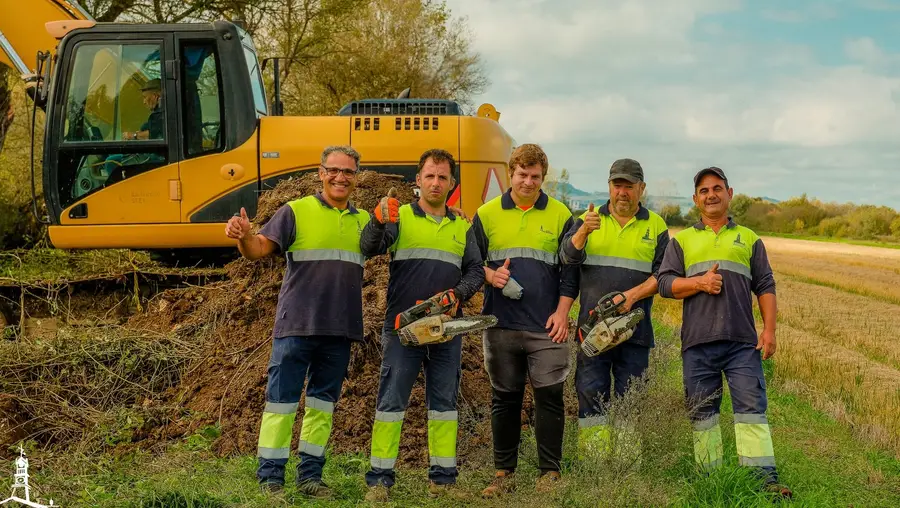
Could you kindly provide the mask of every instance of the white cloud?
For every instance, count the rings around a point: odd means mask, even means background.
[[[760,12],[763,18],[774,21],[784,23],[799,23],[834,18],[838,15],[837,9],[833,6],[817,0],[817,3],[810,4],[804,8],[798,9],[765,9]]]
[[[502,113],[501,122],[518,142],[539,142],[547,149],[553,166],[569,168],[574,185],[587,189],[603,189],[609,165],[616,158],[631,157],[641,160],[652,180],[681,182],[676,190],[683,195],[690,193],[690,178],[697,169],[715,163],[731,169],[735,183],[749,192],[783,199],[804,192],[827,199],[872,200],[900,207],[900,185],[877,185],[867,190],[857,180],[876,177],[897,179],[900,152],[895,140],[900,120],[900,76],[889,71],[897,59],[866,37],[845,42],[844,53],[854,62],[838,66],[821,64],[810,47],[767,40],[755,41],[730,37],[727,26],[706,16],[740,7],[737,2],[691,0],[679,5],[661,0],[599,2],[570,0],[556,2],[532,0],[525,6],[513,0],[449,0],[453,12],[466,14],[494,85],[478,100],[495,104]]]

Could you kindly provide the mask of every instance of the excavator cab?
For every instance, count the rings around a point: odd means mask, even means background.
[[[255,46],[246,32],[230,22],[206,24],[139,25],[121,24],[100,24],[72,30],[60,39],[46,106],[44,158],[44,192],[51,222],[51,239],[57,246],[100,246],[111,243],[107,235],[115,235],[121,247],[182,246],[190,232],[178,233],[183,227],[184,171],[191,171],[222,183],[215,155],[226,155],[233,165],[227,183],[257,183],[259,177],[254,150],[236,150],[253,138],[259,118],[268,114]],[[230,205],[256,212],[256,195],[247,195]],[[214,190],[215,182],[196,183],[192,191]],[[152,226],[167,223],[175,236],[166,241],[167,233]]]

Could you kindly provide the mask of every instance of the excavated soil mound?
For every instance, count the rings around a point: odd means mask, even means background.
[[[221,423],[222,434],[212,446],[220,454],[255,454],[261,415],[264,405],[273,320],[285,263],[282,257],[276,256],[254,262],[241,258],[227,265],[228,280],[202,287],[166,291],[154,302],[149,311],[131,319],[129,326],[170,332],[205,343],[208,355],[190,367],[181,384],[167,393],[165,399],[150,404],[180,408],[168,423],[147,428],[137,436],[146,445],[188,434],[205,425]],[[389,275],[387,255],[366,262],[363,291],[364,307],[364,343],[354,345],[349,372],[334,418],[334,428],[331,442],[336,452],[369,452],[382,353],[380,335],[386,303],[386,291]],[[490,449],[490,385],[485,371],[480,336],[464,338],[460,403],[459,455],[461,464],[480,451],[482,457]],[[418,466],[427,466],[427,423],[422,374],[413,390],[401,440],[400,463]],[[414,200],[413,188],[398,177],[371,172],[362,172],[352,200],[355,206],[371,211],[391,187],[396,187],[401,204]],[[289,200],[314,193],[320,186],[315,173],[284,181],[262,199],[253,228],[257,228]],[[466,313],[480,312],[481,296],[480,292],[466,306]],[[297,446],[301,412],[294,430],[293,450]],[[530,395],[524,413],[530,413]]]

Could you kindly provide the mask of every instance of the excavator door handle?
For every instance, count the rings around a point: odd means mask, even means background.
[[[239,164],[230,163],[222,166],[220,170],[220,173],[223,179],[233,181],[242,179],[245,171],[243,167]]]

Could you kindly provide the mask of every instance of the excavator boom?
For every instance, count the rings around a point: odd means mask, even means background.
[[[75,1],[59,0],[0,0],[0,62],[14,69],[23,75],[35,72],[35,59],[38,51],[49,51],[54,54],[57,41],[44,27],[49,22],[72,20],[92,20],[91,16]]]

